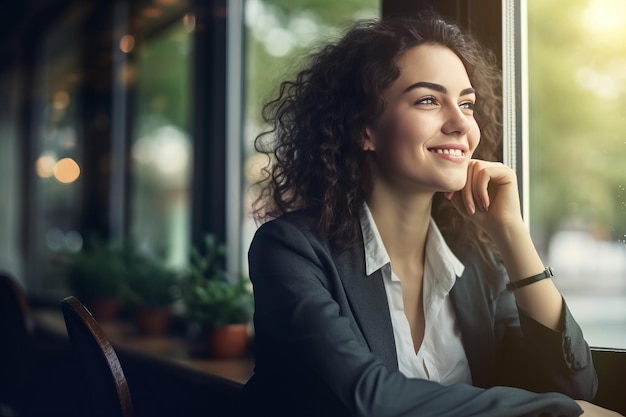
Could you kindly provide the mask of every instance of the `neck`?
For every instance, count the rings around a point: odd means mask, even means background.
[[[428,230],[431,212],[433,192],[411,194],[396,192],[385,187],[378,186],[375,181],[371,194],[367,197],[367,202],[386,249],[393,263],[418,260],[422,266],[423,264],[425,243]]]

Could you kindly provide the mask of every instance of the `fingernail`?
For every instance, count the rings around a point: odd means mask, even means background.
[[[475,214],[475,209],[474,205],[470,203],[467,208],[468,209],[468,213],[471,215]]]

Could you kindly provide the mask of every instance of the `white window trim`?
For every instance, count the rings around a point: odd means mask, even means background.
[[[515,170],[518,178],[523,217],[528,225],[530,220],[529,211],[529,178],[528,95],[527,14],[527,0],[503,0],[502,9],[502,40],[503,122],[503,163]]]
[[[241,225],[242,213],[242,155],[243,85],[242,73],[243,69],[243,0],[229,0],[227,6],[227,70],[226,100],[227,104],[226,137],[226,180],[226,240],[227,252],[226,267],[229,272],[236,273],[242,270],[241,261],[241,253],[242,249],[241,240],[242,229]]]

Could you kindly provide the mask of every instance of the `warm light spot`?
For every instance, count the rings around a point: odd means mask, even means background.
[[[244,165],[245,169],[244,171],[247,183],[255,183],[261,180],[263,176],[263,169],[268,166],[268,160],[266,155],[256,154],[247,158]]]
[[[52,156],[48,155],[41,155],[37,160],[35,164],[35,169],[38,176],[42,178],[48,178],[52,176],[54,168],[56,163],[56,159]]]
[[[623,27],[626,8],[624,2],[621,0],[589,0],[589,3],[582,16],[583,23],[588,29],[597,33],[602,32],[608,33]]]
[[[193,14],[188,13],[183,16],[183,23],[187,31],[187,32],[191,32],[195,29],[196,23],[196,19],[194,14]]]
[[[60,91],[55,92],[53,96],[53,108],[56,109],[60,109],[58,110],[64,109],[68,106],[70,102],[70,98],[69,94],[65,91],[64,90],[60,90]]]
[[[127,53],[131,52],[134,48],[135,44],[135,38],[131,35],[125,35],[123,36],[122,36],[119,42],[119,47],[122,52]]]
[[[156,5],[157,4],[164,5],[174,5],[178,3],[180,1],[178,0],[155,0]]]
[[[57,162],[54,168],[53,172],[56,179],[60,182],[65,184],[74,182],[78,178],[80,174],[80,169],[77,163],[73,159],[69,158],[63,158]]]
[[[147,7],[142,10],[142,15],[149,18],[155,18],[161,16],[162,12],[160,9],[153,7]]]

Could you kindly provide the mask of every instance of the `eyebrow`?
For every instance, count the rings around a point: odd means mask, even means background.
[[[421,81],[423,82],[418,82],[411,85],[406,88],[403,92],[403,94],[408,92],[416,88],[425,88],[437,91],[446,94],[448,93],[447,89],[442,85],[435,83],[427,82]],[[475,93],[475,89],[470,87],[464,89],[460,92],[460,96],[462,96]]]

